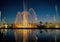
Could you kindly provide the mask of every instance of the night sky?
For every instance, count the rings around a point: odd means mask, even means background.
[[[60,0],[25,0],[27,10],[28,12],[29,8],[33,8],[35,11],[37,15],[38,21],[42,21],[45,22],[50,21],[48,22],[52,21],[53,23],[53,17],[56,13],[55,9],[55,5],[57,5],[57,9],[58,17],[57,16],[58,20],[59,21],[60,21],[59,17],[60,19]],[[14,22],[18,11],[22,12],[23,10],[23,0],[0,0],[0,10],[2,13],[2,19],[5,17],[8,22],[9,23],[13,23]]]

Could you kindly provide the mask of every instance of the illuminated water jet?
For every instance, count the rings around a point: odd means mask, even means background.
[[[28,12],[25,6],[24,0],[23,0],[23,11],[22,12],[18,12],[16,16],[15,22],[14,21],[13,28],[36,28],[37,27],[36,21],[37,22],[37,16],[33,8],[30,8]],[[20,29],[20,30],[17,30],[18,29],[14,30],[15,40],[16,40],[16,42],[21,42],[21,40],[19,41],[20,38],[17,36],[21,34],[23,38],[23,42],[27,42],[27,39],[28,39],[28,34],[34,31],[30,29],[27,30],[27,29],[22,29],[22,30]],[[32,11],[33,16],[32,17],[30,16],[31,14],[30,12]],[[34,21],[32,22],[32,20]],[[32,20],[29,19],[32,19]],[[33,17],[34,16],[34,18]],[[29,18],[30,17],[30,18]],[[30,21],[31,21],[31,22]]]
[[[18,12],[16,16],[16,19],[14,23],[15,26],[13,26],[18,28],[34,28],[37,27],[36,22],[37,22],[37,16],[33,8],[30,8],[29,11],[24,10],[23,12]],[[33,17],[30,17],[31,16],[30,13],[32,11],[33,14],[34,16]],[[31,21],[31,22],[28,22]],[[33,17],[35,17],[33,18]],[[32,19],[30,20],[30,19]],[[21,22],[21,21],[23,21]],[[28,17],[29,16],[29,17]],[[32,22],[33,21],[33,22]]]

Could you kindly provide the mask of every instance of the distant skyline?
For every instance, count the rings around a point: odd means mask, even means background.
[[[38,21],[39,22],[40,21],[45,22],[50,21],[48,22],[52,21],[53,23],[53,18],[55,14],[56,16],[56,11],[55,6],[57,6],[57,12],[58,18],[57,16],[59,23],[60,21],[60,0],[24,0],[26,4],[27,11],[30,9],[28,8],[33,8],[35,11],[37,15]],[[15,21],[16,17],[18,11],[22,12],[23,10],[23,0],[0,0],[0,9],[2,16],[1,16],[3,20],[4,16],[8,22],[9,23],[13,23]]]

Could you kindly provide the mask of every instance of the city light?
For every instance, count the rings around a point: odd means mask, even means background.
[[[13,37],[10,38],[14,37],[12,35],[14,35],[15,42],[28,42],[30,39],[31,41],[30,42],[32,41],[35,42],[42,42],[38,40],[42,39],[40,40],[44,39],[43,41],[45,42],[44,40],[46,40],[45,38],[47,37],[48,37],[49,41],[50,42],[50,36],[53,35],[52,37],[54,38],[55,36],[55,39],[51,39],[52,42],[53,40],[56,41],[58,40],[56,35],[59,35],[57,33],[59,32],[60,34],[60,31],[57,30],[57,31],[53,29],[59,29],[60,27],[60,22],[58,14],[59,15],[60,14],[58,8],[59,10],[60,5],[59,7],[55,2],[54,4],[55,0],[54,2],[52,1],[49,2],[48,0],[47,1],[45,0],[43,2],[40,0],[32,0],[34,1],[31,0],[31,3],[30,0],[20,0],[16,1],[18,0],[13,1],[15,0],[11,1],[11,3],[9,1],[5,2],[7,1],[2,1],[1,4],[2,4],[0,8],[2,7],[2,9],[0,9],[0,32],[3,33],[3,37],[6,39],[4,40],[9,39],[8,42],[10,39],[9,37],[8,39],[9,34],[11,36]],[[7,33],[8,35],[8,36],[6,38]],[[14,4],[11,4],[12,2]],[[45,35],[47,34],[48,36]],[[44,38],[42,37],[46,37]],[[53,5],[52,3],[53,2]]]

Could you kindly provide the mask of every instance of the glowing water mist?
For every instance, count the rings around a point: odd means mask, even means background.
[[[31,28],[36,27],[38,26],[34,23],[30,23],[28,19],[28,15],[30,14],[31,10],[34,15],[34,21],[37,21],[37,16],[33,8],[30,8],[28,12],[27,10],[24,2],[24,0],[23,1],[23,12],[18,12],[17,16],[16,17],[15,23],[14,23],[17,28]],[[23,30],[14,30],[14,31],[16,42],[20,42],[18,39],[18,34],[22,34],[23,38],[23,42],[27,42],[28,36],[29,33],[33,31],[31,30],[27,29],[29,30],[25,29],[21,29]],[[19,22],[19,18],[22,14],[22,18],[21,16],[22,19],[22,22]],[[18,33],[17,34],[17,32],[18,32]]]

